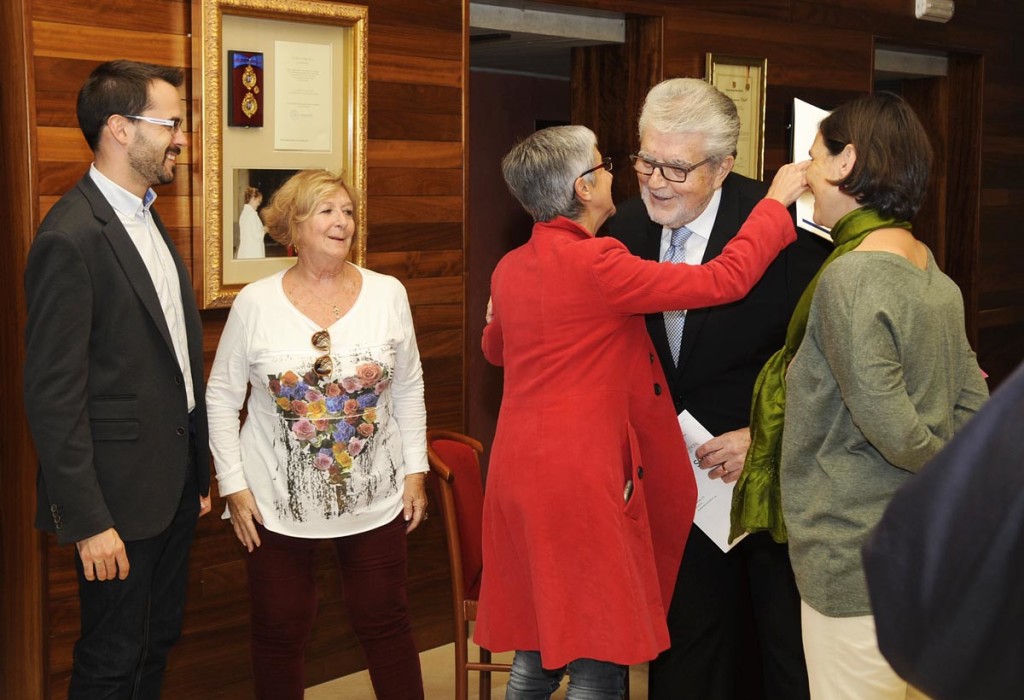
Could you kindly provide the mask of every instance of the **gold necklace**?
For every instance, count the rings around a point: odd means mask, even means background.
[[[311,290],[305,283],[296,280],[292,282],[296,290],[301,290],[303,295],[307,299],[311,297],[316,300],[319,304],[330,310],[336,320],[341,318],[342,314],[341,310],[337,304],[333,301],[327,301],[320,295]]]

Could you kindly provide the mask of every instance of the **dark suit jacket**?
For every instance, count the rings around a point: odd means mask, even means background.
[[[188,274],[156,211],[152,214],[174,260],[181,288],[196,406],[194,438],[190,438],[185,386],[153,282],[139,253],[110,205],[88,174],[53,207],[42,222],[26,263],[25,284],[28,310],[24,388],[27,417],[40,460],[36,527],[56,533],[59,543],[73,543],[114,526],[124,541],[151,537],[166,529],[177,510],[193,450],[201,494],[209,491],[209,448],[204,397],[202,327]]]
[[[681,344],[679,370],[673,365],[661,314],[648,314],[647,327],[665,371],[677,412],[687,409],[714,435],[748,426],[754,381],[765,361],[784,344],[786,327],[797,300],[832,248],[827,242],[798,228],[798,240],[779,255],[746,298],[730,304],[688,311]],[[721,202],[703,261],[713,259],[737,233],[753,207],[767,192],[766,184],[732,173],[723,182]],[[606,226],[607,233],[623,241],[631,252],[646,259],[658,260],[662,226],[651,221],[642,200],[637,197],[626,201]]]

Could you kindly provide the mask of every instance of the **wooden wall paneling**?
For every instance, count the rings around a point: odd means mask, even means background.
[[[1012,223],[1023,219],[1020,122],[1024,121],[1024,80],[1013,43],[1024,9],[1012,0],[958,4],[956,17],[945,25],[914,20],[909,5],[876,0],[689,0],[684,8],[666,1],[556,0],[549,4],[631,13],[665,25],[662,55],[632,55],[642,73],[703,75],[704,51],[768,57],[767,168],[789,159],[785,129],[790,98],[797,95],[826,107],[871,88],[870,43],[883,27],[885,38],[986,57],[985,71],[972,78],[984,100],[984,119],[957,145],[959,125],[950,124],[949,161],[969,164],[958,176],[980,171],[979,266],[970,274],[982,325],[978,337],[983,366],[998,380],[1024,356],[1020,238]],[[423,347],[431,427],[464,428],[467,385],[464,380],[465,353],[476,348],[476,338],[458,338],[459,315],[464,308],[466,189],[466,8],[464,0],[369,0],[368,251],[373,262],[393,271],[407,285]],[[21,274],[40,199],[57,197],[82,174],[91,157],[77,133],[72,113],[75,93],[87,73],[100,61],[124,57],[190,68],[189,24],[192,0],[106,0],[88,5],[57,0],[17,0],[2,4],[0,90],[0,158],[13,254],[0,272],[7,298],[5,325],[18,331],[0,342],[7,368],[0,380],[10,395],[20,391],[22,313]],[[30,443],[22,417],[7,420],[0,464],[5,487],[0,510],[4,634],[0,662],[6,696],[22,698],[63,697],[69,646],[78,606],[69,588],[68,548],[55,548],[25,526],[34,506]],[[172,656],[167,679],[168,697],[250,698],[247,653],[248,614],[241,549],[226,525],[213,516],[202,521],[192,560],[193,570],[183,638]],[[410,540],[411,602],[420,645],[450,638],[445,551],[438,532],[427,527]],[[309,681],[325,679],[356,663],[337,588],[327,591],[309,659]],[[175,218],[174,239],[191,262],[190,220],[172,200],[191,196],[184,183],[201,154],[194,150],[157,207]],[[624,141],[634,137],[637,97],[628,97],[633,114],[593,124],[606,151],[603,130]],[[227,312],[202,312],[208,369]],[[610,109],[602,100],[621,95],[621,85],[593,98],[576,97],[591,116]],[[43,618],[54,621],[54,655],[47,657]],[[630,88],[641,96],[660,74],[646,80],[626,78]],[[336,576],[328,556],[320,572],[324,587]],[[947,199],[964,196],[950,178]],[[19,568],[18,585],[10,587],[12,563]],[[952,72],[969,76],[973,68],[953,65]],[[949,239],[958,235],[950,219]],[[492,233],[487,225],[476,236]]]
[[[35,230],[34,118],[35,102],[32,88],[31,31],[28,0],[9,0],[0,5],[0,125],[0,189],[4,194],[0,202],[0,217],[4,221],[5,254],[0,262],[0,287],[5,303],[0,306],[0,326],[6,330],[0,338],[0,392],[7,399],[0,404],[0,422],[4,426],[0,449],[0,593],[0,618],[4,625],[0,637],[0,697],[36,700],[44,698],[46,631],[45,573],[46,557],[42,536],[33,528],[35,512],[35,456],[21,404],[24,351],[25,302],[22,283],[25,259]]]
[[[459,168],[448,168],[444,169],[434,168],[390,167],[388,168],[369,168],[367,175],[367,190],[381,196],[398,195],[409,193],[420,195],[442,195],[457,196],[463,193],[463,170]]]
[[[146,31],[115,29],[104,23],[89,25],[35,20],[33,24],[33,51],[34,55],[61,58],[94,59],[98,62],[109,60],[113,57],[180,67],[190,66],[190,42],[186,34],[174,34],[152,31],[152,27],[162,27],[158,24],[148,26]],[[66,6],[65,17],[77,16]],[[166,7],[165,3],[156,7]]]
[[[189,32],[187,8],[191,0],[166,0],[139,3],[135,0],[105,0],[93,3],[77,3],[73,13],[69,13],[68,0],[33,0],[33,16],[36,20],[116,29],[147,31],[159,26],[161,33],[185,37]]]
[[[433,222],[429,223],[417,222],[414,227],[405,222],[390,224],[368,225],[369,237],[375,238],[374,249],[379,251],[455,249],[461,247],[462,235],[462,222]]]

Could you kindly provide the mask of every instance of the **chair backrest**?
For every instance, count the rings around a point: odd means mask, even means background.
[[[428,457],[432,469],[439,479],[442,496],[442,507],[450,540],[454,538],[455,542],[449,541],[449,551],[453,559],[458,558],[459,562],[453,562],[453,576],[456,568],[461,573],[463,598],[474,600],[478,599],[482,569],[482,530],[483,488],[479,457],[483,449],[479,442],[459,433],[436,430],[427,433]]]

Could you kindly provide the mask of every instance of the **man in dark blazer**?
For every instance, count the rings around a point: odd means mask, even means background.
[[[39,457],[37,527],[55,533],[59,544],[75,544],[81,614],[81,636],[75,645],[69,698],[159,698],[167,654],[179,635],[187,581],[188,555],[198,516],[209,510],[209,456],[203,380],[202,325],[187,272],[151,202],[157,197],[150,187],[173,181],[176,159],[187,143],[182,131],[183,105],[177,89],[184,80],[180,69],[116,60],[96,67],[78,94],[78,123],[95,157],[89,172],[52,207],[40,226],[28,257],[25,278],[27,306],[24,394],[27,416]]]
[[[698,698],[702,700],[801,699],[809,696],[801,639],[799,600],[785,544],[775,544],[765,532],[749,536],[728,553],[724,553],[697,527],[691,529],[669,614],[671,648],[650,664],[650,699]],[[740,125],[734,103],[717,89],[698,79],[672,79],[655,86],[648,95],[640,119],[640,148],[634,161],[642,196],[625,202],[607,225],[607,232],[623,241],[633,253],[645,258],[698,264],[718,256],[768,189],[762,183],[731,173]],[[798,230],[799,241],[782,252],[748,296],[739,302],[685,313],[681,338],[673,349],[663,314],[649,314],[647,324],[666,374],[677,412],[686,409],[716,437],[702,446],[699,453],[706,476],[732,482],[738,479],[750,439],[748,427],[753,384],[764,361],[783,345],[788,319],[801,293],[828,253],[828,244]],[[686,231],[684,253],[674,259],[674,230]],[[688,468],[686,455],[680,455],[680,468]]]

